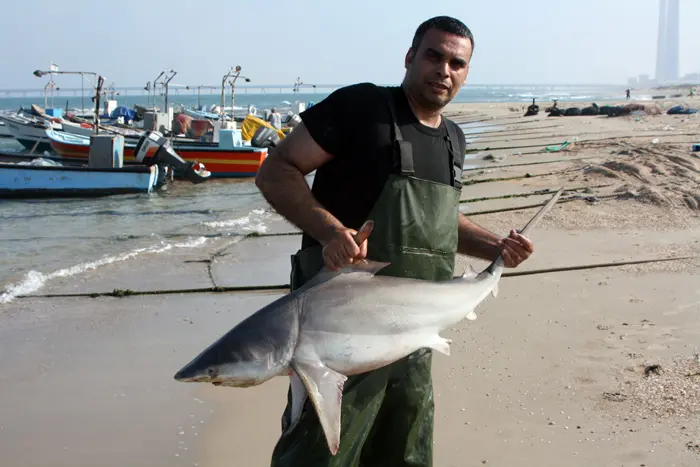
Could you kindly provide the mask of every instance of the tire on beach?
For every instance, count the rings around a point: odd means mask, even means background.
[[[586,107],[582,109],[581,114],[581,115],[588,116],[592,116],[599,115],[600,113],[600,109],[595,103],[591,105],[593,106]]]
[[[573,107],[571,108],[567,108],[565,112],[565,116],[580,116],[581,114],[581,109],[577,107]]]
[[[631,111],[630,109],[622,106],[612,106],[609,111],[608,116],[611,117],[625,116],[630,115]]]

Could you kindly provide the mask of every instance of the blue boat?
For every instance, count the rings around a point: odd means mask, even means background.
[[[57,197],[93,197],[132,193],[151,193],[167,181],[167,170],[157,164],[149,166],[141,165],[126,166],[121,168],[103,168],[75,167],[52,165],[38,165],[23,163],[0,163],[0,198],[34,198]]]

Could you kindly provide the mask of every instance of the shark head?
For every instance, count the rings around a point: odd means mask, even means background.
[[[293,299],[279,299],[246,319],[222,336],[176,373],[174,379],[181,382],[196,382],[211,383],[218,386],[246,387],[258,385],[276,376],[288,375],[298,335],[298,310]]]
[[[241,344],[230,346],[225,345],[213,346],[203,352],[175,374],[174,379],[181,382],[196,382],[211,383],[218,386],[246,387],[258,385],[275,376],[288,372],[290,358],[286,359],[277,349],[264,345],[252,345]]]

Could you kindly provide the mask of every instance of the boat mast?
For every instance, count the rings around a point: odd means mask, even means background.
[[[165,112],[168,113],[168,100],[169,84],[170,82],[174,77],[177,73],[176,71],[171,69],[165,73],[170,73],[163,81],[163,86],[165,90],[164,96]]]
[[[51,81],[53,81],[52,74],[60,74],[81,75],[83,78],[87,73],[96,77],[95,91],[96,89],[95,98],[96,105],[94,117],[95,121],[94,132],[96,135],[99,131],[99,106],[100,96],[105,78],[102,76],[94,72],[76,71],[59,71],[57,66],[52,63],[49,71],[40,70],[36,70],[32,73],[39,78],[47,74],[51,76]]]
[[[221,93],[221,120],[223,120],[225,113],[224,109],[225,103],[225,87],[227,79],[232,77],[232,80],[228,81],[231,87],[232,96],[231,97],[231,104],[232,109],[231,120],[234,121],[234,90],[235,82],[239,77],[243,79],[247,82],[251,82],[250,78],[240,75],[242,67],[238,64],[235,68],[231,67],[226,75],[222,78]]]

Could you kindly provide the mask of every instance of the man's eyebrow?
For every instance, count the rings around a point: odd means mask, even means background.
[[[433,48],[429,47],[428,47],[426,51],[426,53],[432,54],[441,58],[445,55],[443,53]]]
[[[427,54],[436,56],[441,59],[444,58],[445,54],[435,49],[427,46],[426,51]],[[461,66],[466,66],[468,62],[464,59],[459,57],[453,57],[450,61]]]

